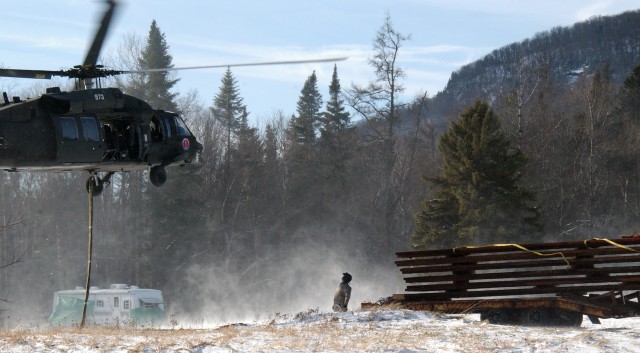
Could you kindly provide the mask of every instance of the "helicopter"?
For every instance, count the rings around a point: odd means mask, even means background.
[[[75,90],[66,92],[57,87],[49,87],[41,97],[22,100],[18,97],[9,98],[5,91],[0,102],[0,169],[11,172],[63,172],[84,171],[90,173],[85,189],[93,196],[99,196],[114,173],[148,169],[150,182],[155,186],[162,186],[167,180],[166,167],[172,165],[185,165],[193,162],[203,148],[179,114],[154,108],[143,100],[124,93],[118,88],[103,88],[101,79],[116,75],[181,70],[243,66],[294,64],[346,60],[342,58],[265,62],[224,65],[212,65],[176,68],[157,68],[145,70],[111,70],[97,64],[99,55],[117,4],[115,0],[105,0],[108,5],[82,65],[59,71],[11,69],[0,69],[0,77],[39,79],[50,79],[54,76],[75,79]]]

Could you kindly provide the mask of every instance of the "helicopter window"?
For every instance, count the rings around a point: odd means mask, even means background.
[[[155,116],[153,116],[150,122],[150,130],[152,141],[162,141],[163,139],[163,134],[161,125],[159,119]]]
[[[179,135],[188,136],[191,134],[190,133],[186,125],[181,118],[176,116],[175,119],[176,127],[178,136]]]
[[[171,137],[172,133],[171,133],[172,131],[169,117],[166,117],[162,120],[163,124],[165,133],[167,138]]]
[[[75,119],[71,117],[60,117],[60,123],[62,135],[62,139],[68,141],[73,141],[78,140],[78,132]]]
[[[83,131],[85,141],[90,141],[99,142],[99,136],[98,127],[96,121],[93,117],[81,117],[80,119]]]

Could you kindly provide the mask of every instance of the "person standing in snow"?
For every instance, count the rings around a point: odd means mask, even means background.
[[[334,298],[333,310],[337,312],[346,312],[351,293],[351,288],[349,284],[352,279],[352,277],[349,273],[345,272],[342,277],[342,281],[337,288],[335,293]]]

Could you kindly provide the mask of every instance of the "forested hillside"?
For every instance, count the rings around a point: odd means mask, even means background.
[[[619,86],[630,73],[631,69],[640,62],[640,48],[637,41],[640,36],[640,11],[629,11],[616,16],[601,16],[567,27],[558,27],[537,34],[531,38],[494,50],[481,59],[466,65],[453,72],[445,88],[434,97],[431,111],[436,116],[456,116],[462,108],[471,104],[476,99],[485,99],[491,104],[500,103],[500,99],[515,94],[528,97],[542,83],[553,86],[557,90],[567,90],[580,77],[592,75],[598,70],[607,67],[612,83]]]
[[[204,148],[196,164],[168,169],[169,179],[161,189],[150,185],[147,172],[118,173],[95,201],[93,283],[102,286],[120,282],[163,290],[172,313],[231,320],[265,312],[295,312],[327,304],[342,272],[349,271],[360,286],[352,301],[357,306],[360,299],[374,300],[399,290],[393,252],[407,248],[415,228],[414,211],[435,194],[421,178],[438,174],[443,164],[436,145],[452,119],[478,99],[486,100],[495,112],[510,143],[527,157],[520,181],[533,192],[540,207],[541,236],[556,239],[578,239],[596,236],[613,236],[640,230],[640,71],[632,71],[640,62],[640,11],[595,19],[567,28],[558,28],[493,52],[453,73],[445,90],[429,100],[424,96],[411,102],[399,101],[404,73],[396,55],[408,37],[396,31],[389,18],[374,37],[373,81],[342,86],[337,65],[331,82],[318,82],[314,72],[302,83],[295,115],[276,114],[262,131],[247,122],[251,107],[245,106],[232,71],[227,70],[216,97],[206,97],[208,105],[202,105],[193,93],[170,94],[175,77],[152,77],[159,86],[146,90],[152,78],[138,75],[112,83],[127,92],[151,102],[154,107],[180,111]],[[53,291],[83,286],[86,272],[87,211],[86,174],[2,173],[0,208],[4,228],[0,235],[0,301],[0,324],[46,317]],[[120,67],[142,68],[155,66],[144,57],[172,61],[160,25],[154,22],[146,40],[123,43]],[[319,95],[318,86],[329,86],[329,97]]]

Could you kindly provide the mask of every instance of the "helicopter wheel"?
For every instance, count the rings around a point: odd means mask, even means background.
[[[150,171],[150,180],[153,185],[157,187],[161,186],[166,182],[167,178],[166,172],[164,166],[162,165],[159,165],[152,167]]]
[[[86,189],[88,193],[92,193],[93,196],[99,196],[102,192],[104,188],[104,183],[102,179],[96,176],[91,175],[88,179],[86,183]]]

